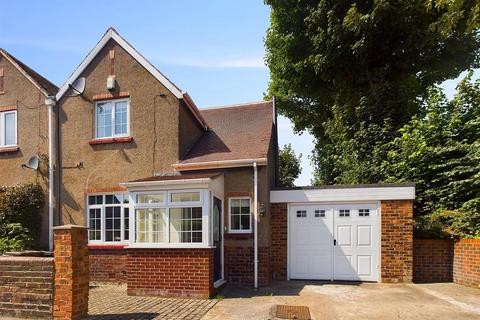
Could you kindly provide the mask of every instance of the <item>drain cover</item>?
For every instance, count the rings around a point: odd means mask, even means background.
[[[309,320],[311,319],[310,315],[309,308],[305,306],[297,306],[281,305],[277,305],[275,315],[277,318],[290,319],[305,320]]]

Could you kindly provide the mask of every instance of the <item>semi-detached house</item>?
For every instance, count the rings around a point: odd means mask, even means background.
[[[199,109],[189,95],[181,90],[159,71],[111,27],[56,94],[57,145],[54,223],[86,225],[89,229],[90,276],[92,280],[127,282],[128,294],[209,297],[223,284],[267,285],[276,279],[354,280],[384,282],[409,282],[412,274],[412,217],[413,185],[367,185],[314,187],[278,189],[278,149],[275,101],[267,101],[220,107]],[[19,115],[17,122],[19,135],[28,126]],[[86,84],[80,95],[71,86],[80,81]],[[10,161],[0,153],[2,175]],[[0,180],[2,184],[22,183],[22,180]],[[20,138],[14,147],[24,150]],[[0,114],[4,103],[0,92]]]

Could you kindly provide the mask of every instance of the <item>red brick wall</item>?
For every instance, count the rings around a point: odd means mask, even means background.
[[[272,243],[270,260],[271,268],[271,275],[274,280],[287,280],[287,268],[288,228],[287,218],[288,214],[287,203],[271,203],[271,220],[270,224],[271,230],[271,243]]]
[[[449,240],[431,239],[415,239],[413,243],[414,244],[413,255],[413,281],[419,283],[446,282],[451,282],[453,279],[453,241]]]
[[[127,248],[127,293],[130,295],[153,295],[183,297],[208,298],[213,294],[213,249],[139,249]]]
[[[453,274],[454,282],[465,285],[476,287],[480,287],[480,239],[463,239],[454,243],[454,253]]]
[[[110,282],[126,282],[127,280],[126,266],[127,260],[127,251],[123,247],[119,248],[97,248],[89,246],[89,256],[90,279],[91,281]]]
[[[224,271],[225,279],[229,284],[254,285],[254,252],[253,247],[225,246],[224,249],[224,265],[225,263]],[[258,247],[259,270],[258,268],[259,276],[258,281],[260,286],[267,286],[270,282],[270,250],[266,247]]]
[[[381,201],[381,276],[382,282],[390,283],[391,282],[412,282],[413,254],[413,202],[410,200],[397,200],[393,201]]]
[[[0,257],[0,318],[7,317],[16,317],[21,319],[30,318],[52,318],[53,289],[53,279],[54,267],[53,258],[27,257],[6,257]]]

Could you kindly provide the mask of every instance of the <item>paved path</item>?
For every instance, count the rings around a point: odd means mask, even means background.
[[[176,299],[156,297],[149,297],[127,296],[125,286],[117,285],[104,285],[100,286],[95,286],[90,289],[89,306],[89,320],[138,320],[177,319],[194,320],[199,319],[211,309],[218,301],[214,299],[209,300],[193,299]]]

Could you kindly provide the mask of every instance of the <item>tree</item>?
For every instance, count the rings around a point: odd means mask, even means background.
[[[287,144],[280,150],[279,154],[279,158],[280,176],[279,178],[281,186],[286,187],[290,187],[294,186],[294,182],[298,177],[302,171],[301,166],[301,161],[302,153],[297,157],[293,149],[292,148],[291,144]]]
[[[416,116],[399,130],[399,134],[386,148],[387,156],[382,163],[381,170],[385,176],[385,182],[416,181],[416,213],[421,217],[417,217],[417,229],[430,236],[439,235],[480,236],[480,79],[472,83],[471,74],[459,83],[455,97],[449,101],[438,87],[430,89],[421,115]]]
[[[381,1],[275,0],[265,0],[271,7],[271,25],[267,32],[266,43],[266,61],[270,69],[271,80],[267,93],[277,96],[280,113],[291,119],[297,131],[309,131],[317,139],[313,158],[316,168],[316,184],[378,182],[385,178],[379,167],[386,155],[384,146],[394,138],[397,131],[419,112],[428,88],[447,79],[457,77],[462,71],[479,65],[480,44],[478,15],[479,5],[478,1],[448,0]]]

